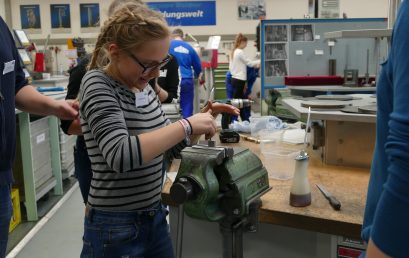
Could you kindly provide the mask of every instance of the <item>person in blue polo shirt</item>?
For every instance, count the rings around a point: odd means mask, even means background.
[[[198,78],[201,82],[202,73],[201,62],[199,56],[190,44],[184,42],[183,37],[184,35],[182,29],[175,29],[172,33],[172,40],[170,44],[169,53],[175,57],[179,65],[179,70],[181,79],[180,82],[180,105],[182,110],[182,114],[183,118],[187,118],[193,115],[193,111],[194,89],[194,77]]]
[[[366,257],[408,257],[409,221],[409,75],[409,61],[405,58],[409,56],[409,4],[407,0],[402,2],[393,31],[388,59],[382,66],[382,70],[377,83],[377,105],[376,142],[372,164],[363,224],[362,237],[368,244]]]
[[[4,258],[6,252],[9,226],[12,213],[12,206],[10,193],[13,180],[12,169],[15,155],[16,125],[15,106],[23,111],[41,115],[55,115],[61,118],[72,119],[78,117],[78,104],[74,102],[58,101],[40,94],[36,89],[28,84],[19,60],[19,56],[12,36],[7,26],[0,16],[0,116],[0,258]]]

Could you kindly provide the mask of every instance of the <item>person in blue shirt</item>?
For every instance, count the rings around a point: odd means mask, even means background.
[[[4,258],[7,246],[9,228],[12,212],[12,206],[10,193],[13,180],[12,168],[15,156],[16,134],[16,121],[15,108],[28,112],[40,115],[55,115],[61,118],[72,119],[78,116],[78,103],[74,102],[58,101],[45,96],[40,93],[33,87],[29,85],[25,77],[18,52],[16,48],[14,40],[7,26],[0,16],[0,102],[0,258]]]
[[[201,82],[202,74],[201,62],[198,55],[191,45],[187,43],[182,39],[184,35],[182,29],[175,29],[172,33],[172,40],[170,44],[169,53],[175,57],[179,65],[179,70],[181,79],[180,82],[180,105],[182,110],[182,114],[183,118],[187,118],[193,115],[193,111],[194,89],[194,78],[198,78]]]
[[[362,237],[368,244],[366,257],[408,257],[409,253],[408,247],[409,231],[409,75],[409,62],[407,58],[409,53],[409,1],[403,1],[394,27],[388,59],[383,65],[377,85],[377,105],[376,142],[372,164],[363,224]]]

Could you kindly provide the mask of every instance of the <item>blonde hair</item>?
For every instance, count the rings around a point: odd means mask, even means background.
[[[144,5],[143,1],[141,0],[113,0],[108,9],[108,16],[109,16],[113,15],[115,11],[129,4],[139,4]]]
[[[233,47],[231,54],[231,60],[233,60],[234,55],[234,51],[239,47],[242,42],[247,42],[248,40],[248,38],[241,33],[239,33],[236,37],[234,42]]]
[[[161,13],[153,10],[144,5],[138,4],[127,4],[116,11],[104,24],[98,37],[96,44],[88,69],[104,69],[110,62],[107,50],[108,45],[113,43],[117,44],[120,50],[124,50],[139,49],[145,43],[154,40],[166,38],[170,36],[170,32],[166,22]]]

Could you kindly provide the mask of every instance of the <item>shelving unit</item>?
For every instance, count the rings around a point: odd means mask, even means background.
[[[324,33],[324,38],[328,40],[345,39],[358,39],[356,38],[368,39],[373,38],[375,43],[374,44],[373,59],[377,65],[375,68],[375,78],[377,78],[381,56],[380,52],[382,39],[387,38],[388,47],[390,43],[390,39],[392,35],[392,29],[386,28],[388,29],[371,29],[349,30],[344,30],[328,32]]]
[[[267,90],[285,86],[285,76],[329,76],[329,60],[336,60],[335,75],[344,76],[344,69],[358,69],[362,74],[367,70],[366,53],[369,48],[371,52],[382,53],[368,59],[370,64],[377,62],[386,50],[386,44],[381,43],[381,38],[392,34],[387,28],[387,18],[352,18],[350,19],[300,19],[278,20],[262,20],[260,37],[261,49],[261,88],[262,98],[266,97]],[[378,68],[370,65],[368,74],[376,74]],[[371,35],[382,44],[376,45],[367,35]],[[335,40],[342,37],[355,37],[355,40]],[[330,39],[334,39],[335,47],[329,44]]]
[[[48,87],[64,87],[64,88],[68,85],[69,77],[67,76],[62,75],[60,76],[53,76],[49,79],[47,79],[33,80],[31,84],[35,86]]]

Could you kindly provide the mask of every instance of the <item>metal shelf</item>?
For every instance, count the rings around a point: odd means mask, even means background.
[[[392,29],[368,29],[366,30],[347,30],[328,32],[324,33],[324,38],[327,39],[351,38],[374,38],[391,37],[392,33]]]

